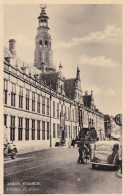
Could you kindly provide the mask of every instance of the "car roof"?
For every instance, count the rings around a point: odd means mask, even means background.
[[[120,142],[118,141],[98,141],[94,144],[98,145],[102,145],[101,144],[105,145],[109,145],[113,146],[115,144],[120,144]]]

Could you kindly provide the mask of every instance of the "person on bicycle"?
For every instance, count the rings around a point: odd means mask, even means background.
[[[79,147],[79,151],[78,149],[79,153],[79,157],[77,162],[81,164],[86,164],[84,163],[83,154],[83,150],[85,146],[84,139],[82,137],[80,140]]]

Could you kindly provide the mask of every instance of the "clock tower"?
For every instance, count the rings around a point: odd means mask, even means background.
[[[39,25],[37,29],[36,42],[35,57],[34,66],[44,72],[55,71],[55,69],[53,67],[53,61],[52,56],[53,52],[51,48],[51,37],[48,32],[49,31],[48,22],[49,17],[47,15],[45,11],[45,10],[47,6],[44,4],[45,5],[40,5],[41,11],[39,18],[38,16]]]

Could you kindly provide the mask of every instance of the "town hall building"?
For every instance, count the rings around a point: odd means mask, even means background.
[[[36,46],[34,54],[34,65],[29,65],[18,59],[16,52],[16,40],[14,39],[9,40],[9,48],[4,48],[4,90],[3,94],[4,104],[4,132],[7,136],[8,141],[13,140],[17,146],[18,149],[25,147],[41,146],[43,148],[55,147],[56,143],[62,141],[68,146],[69,141],[77,137],[81,128],[95,129],[97,134],[98,139],[102,140],[105,136],[104,129],[104,116],[96,107],[94,104],[93,90],[88,95],[88,92],[83,93],[81,86],[80,71],[79,67],[77,67],[75,78],[65,78],[62,73],[62,65],[60,62],[58,71],[53,65],[53,56],[51,35],[49,33],[49,27],[48,22],[49,18],[46,13],[46,5],[41,5],[41,12],[38,18],[38,25],[36,39]]]

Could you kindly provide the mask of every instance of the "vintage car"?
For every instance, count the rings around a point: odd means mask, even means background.
[[[94,145],[94,147],[92,151],[92,154],[90,163],[92,164],[92,168],[95,168],[97,166],[107,166],[118,167],[119,159],[119,141],[97,141]]]

